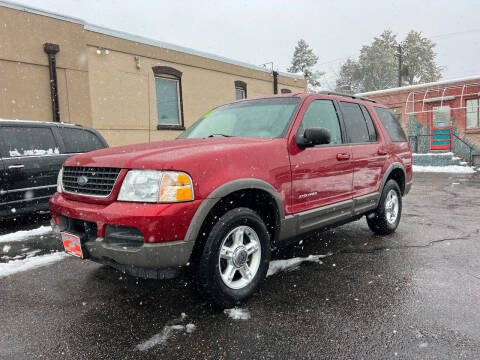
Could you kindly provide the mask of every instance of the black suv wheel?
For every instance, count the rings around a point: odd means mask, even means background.
[[[196,270],[196,285],[201,295],[220,308],[228,308],[240,304],[249,298],[259,287],[265,278],[268,269],[270,257],[270,237],[264,222],[255,212],[247,208],[236,208],[225,213],[215,224],[209,234]]]
[[[402,207],[402,197],[400,189],[396,181],[392,180],[388,180],[383,189],[379,204],[375,212],[367,216],[367,223],[370,229],[377,234],[382,235],[392,234],[397,228],[400,222]]]

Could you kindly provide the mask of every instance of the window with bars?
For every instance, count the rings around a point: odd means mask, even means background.
[[[480,128],[480,115],[479,111],[480,99],[467,99],[466,102],[466,129],[475,129]]]

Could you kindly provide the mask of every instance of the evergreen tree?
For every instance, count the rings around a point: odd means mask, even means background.
[[[314,71],[313,66],[318,62],[318,58],[305,40],[301,39],[298,42],[295,48],[290,68],[287,69],[288,72],[295,73],[303,73],[307,81],[307,87],[308,91],[315,91],[316,87],[320,86],[319,78],[325,74],[318,71]]]

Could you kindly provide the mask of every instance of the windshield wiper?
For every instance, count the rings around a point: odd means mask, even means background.
[[[233,137],[232,135],[228,135],[219,133],[216,133],[208,135],[208,137],[222,136],[223,137]]]

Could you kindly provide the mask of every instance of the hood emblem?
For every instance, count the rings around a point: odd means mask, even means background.
[[[83,186],[87,184],[88,182],[88,178],[85,176],[78,176],[76,180],[78,185],[81,186]]]

